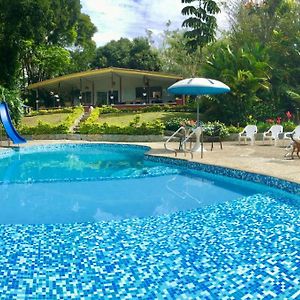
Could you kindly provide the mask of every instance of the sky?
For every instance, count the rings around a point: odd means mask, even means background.
[[[157,44],[161,35],[166,28],[166,23],[171,20],[170,30],[174,30],[180,28],[185,17],[181,15],[181,10],[187,4],[182,4],[180,0],[81,0],[82,12],[90,16],[92,21],[97,28],[97,32],[93,38],[99,48],[112,40],[117,40],[123,37],[131,39],[137,37],[146,36],[146,30],[151,30],[155,41]],[[224,14],[221,14],[218,18],[219,23],[224,24],[226,18]]]

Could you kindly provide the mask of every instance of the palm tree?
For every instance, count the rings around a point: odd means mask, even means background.
[[[227,44],[217,43],[213,48],[211,56],[204,68],[205,76],[218,79],[229,85],[231,89],[231,93],[225,95],[221,95],[217,97],[209,108],[210,112],[218,115],[218,120],[229,123],[246,122],[248,116],[256,112],[255,108],[262,104],[262,99],[259,94],[269,90],[270,84],[270,68],[267,62],[267,55],[265,50],[257,44],[251,47],[251,49],[244,48],[238,49],[234,54]],[[264,105],[270,110],[269,104]]]

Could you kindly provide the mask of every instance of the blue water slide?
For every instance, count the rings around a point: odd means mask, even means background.
[[[12,141],[15,144],[19,144],[26,143],[26,140],[18,134],[18,133],[12,123],[12,122],[6,102],[1,102],[0,105],[0,117],[5,130],[8,136]]]

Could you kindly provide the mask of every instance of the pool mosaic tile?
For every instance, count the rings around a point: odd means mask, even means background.
[[[75,299],[295,299],[299,296],[300,276],[300,211],[276,200],[259,195],[253,196],[215,206],[153,218],[124,220],[119,222],[107,222],[64,225],[1,226],[0,265],[0,295],[9,299]]]
[[[187,161],[182,159],[177,159],[165,157],[161,157],[149,155],[145,154],[145,159],[152,161],[160,162],[166,164],[171,164],[177,166],[215,174],[222,175],[230,177],[249,181],[257,183],[260,183],[283,190],[289,192],[293,194],[300,195],[300,186],[299,184],[274,177],[245,171],[219,166],[210,165],[202,163],[194,162]]]
[[[272,195],[258,194],[217,205],[155,217],[117,221],[90,223],[39,225],[0,225],[0,299],[167,299],[300,299],[300,212],[298,200],[290,202]],[[147,158],[173,164],[263,183],[298,194],[300,190],[299,185],[271,177],[240,171],[171,159],[146,156]]]

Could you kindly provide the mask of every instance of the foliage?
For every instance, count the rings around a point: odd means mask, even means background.
[[[232,49],[235,51],[241,47],[246,47],[257,43],[267,53],[268,57],[266,61],[270,67],[269,79],[270,89],[264,92],[260,92],[259,96],[264,102],[261,106],[257,114],[261,114],[262,119],[268,114],[264,113],[270,108],[272,114],[278,114],[290,109],[294,114],[300,105],[296,98],[291,95],[300,95],[299,87],[300,83],[300,54],[300,2],[292,0],[278,0],[274,1],[268,0],[259,2],[247,1],[241,2],[237,5],[231,5],[229,9],[233,21],[229,37]]]
[[[184,32],[176,30],[177,31],[170,31],[169,29],[170,23],[168,23],[167,28],[164,32],[163,37],[163,42],[162,46],[159,50],[159,55],[161,62],[162,67],[162,71],[175,74],[181,75],[185,77],[189,77],[196,76],[200,74],[201,64],[202,62],[200,49],[195,50],[192,54],[186,46],[188,39],[184,36]]]
[[[98,120],[99,115],[101,111],[101,108],[95,108],[88,119],[80,125],[79,133],[84,134],[117,134],[140,135],[160,135],[163,133],[164,127],[163,123],[157,120],[153,122],[149,122],[145,123],[145,122],[140,123],[140,117],[136,116],[132,122],[127,126],[122,127],[114,125],[109,125],[106,123],[101,124]]]
[[[217,121],[213,121],[215,122],[208,122],[203,125],[204,131],[204,135],[209,136],[219,136],[223,138],[224,137],[228,136],[229,134],[228,128],[226,127],[224,123]]]
[[[20,75],[26,77],[29,83],[37,80],[36,69],[33,73],[34,65],[34,61],[37,56],[42,64],[39,54],[55,58],[55,62],[52,67],[47,61],[48,67],[42,66],[44,73],[42,78],[50,78],[59,74],[63,71],[62,67],[57,61],[66,55],[62,49],[69,52],[71,48],[84,47],[90,41],[93,34],[96,30],[89,18],[79,12],[81,9],[80,0],[2,0],[0,3],[0,63],[1,67],[0,74],[0,84],[9,87],[15,86],[18,82]],[[26,47],[27,41],[31,43],[29,51]],[[30,78],[32,72],[35,78]],[[55,67],[60,69],[54,70]],[[46,71],[50,71],[49,75]],[[38,71],[39,74],[43,71]],[[67,72],[68,68],[64,70]],[[65,65],[64,61],[61,62]]]
[[[45,110],[41,109],[36,111],[32,111],[26,116],[33,116],[44,115],[60,113],[71,113],[73,112],[73,108],[62,108],[60,109],[49,109]]]
[[[96,45],[93,41],[91,43],[84,46],[85,47],[77,46],[74,50],[70,51],[70,55],[71,59],[68,71],[68,73],[74,73],[84,71],[91,69],[92,62],[95,58],[96,49]]]
[[[22,108],[22,102],[21,100],[19,91],[15,90],[11,90],[7,89],[2,86],[0,86],[0,101],[5,101],[8,105],[10,111],[10,115],[12,119],[15,124],[19,124],[23,113]]]
[[[209,114],[212,119],[220,119],[221,122],[230,123],[246,122],[247,115],[253,114],[255,107],[263,101],[259,96],[259,94],[269,89],[269,81],[270,67],[267,62],[268,58],[263,48],[256,44],[251,47],[241,48],[233,52],[231,48],[224,43],[218,43],[213,46],[209,59],[203,70],[206,77],[213,78],[217,78],[229,85],[231,89],[230,93],[214,97],[212,102],[210,99]]]
[[[296,126],[296,125],[293,121],[289,120],[287,121],[282,122],[282,124],[281,124],[283,127],[285,132],[289,132],[294,130]]]
[[[232,125],[228,125],[230,126],[227,126],[228,133],[231,134],[238,133],[242,132],[243,128]]]
[[[153,105],[151,106],[150,106],[142,108],[141,109],[142,112],[153,112],[166,111],[170,108],[168,107],[157,105]]]
[[[220,9],[215,1],[211,0],[183,0],[180,2],[190,4],[196,1],[199,4],[196,6],[188,5],[182,9],[182,14],[190,17],[185,20],[182,25],[182,26],[191,30],[185,32],[185,37],[188,37],[187,45],[189,48],[195,50],[199,47],[201,49],[206,45],[215,40],[215,36],[217,25],[216,19],[215,15],[220,12]]]
[[[24,69],[28,77],[28,84],[45,80],[46,79],[56,77],[60,75],[64,74],[65,70],[69,68],[71,59],[69,51],[60,46],[52,45],[42,45],[36,46],[33,40],[27,40],[23,41],[22,50],[21,54],[23,58],[22,60]]]
[[[166,130],[175,131],[183,125],[181,124],[184,124],[188,122],[188,119],[180,117],[175,117],[165,121],[165,126]]]
[[[103,105],[102,107],[98,108],[99,112],[99,114],[117,113],[123,112],[117,108],[113,107],[114,106],[109,106]]]
[[[115,67],[136,69],[158,71],[160,68],[160,64],[157,52],[153,49],[151,47],[148,40],[145,38],[136,38],[131,41],[126,38],[122,38],[117,41],[112,41],[102,47],[99,47],[96,51],[96,57],[92,64],[93,68]]]
[[[258,131],[259,132],[264,132],[268,130],[272,125],[266,122],[259,122],[255,125],[257,125]]]
[[[74,125],[74,123],[83,113],[83,107],[77,107],[73,109],[73,110],[66,119],[62,122],[61,123],[52,125],[48,123],[39,121],[39,122],[37,126],[33,126],[21,125],[18,129],[22,135],[29,135],[50,134],[65,134],[70,132],[70,128]]]

